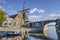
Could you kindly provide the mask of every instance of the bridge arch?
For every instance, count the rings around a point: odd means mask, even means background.
[[[51,39],[54,39],[55,38],[55,39],[58,39],[58,36],[56,31],[56,22],[50,22],[50,23],[48,23],[44,26],[44,30],[43,30],[44,34],[46,37],[50,37]],[[53,34],[54,33],[54,34]],[[52,35],[52,36],[51,35]],[[54,35],[54,36],[53,36]]]
[[[48,30],[49,32],[48,27],[51,26],[55,26],[56,24],[56,22],[49,22],[51,23],[47,23],[44,25],[43,32],[46,37],[48,37]]]

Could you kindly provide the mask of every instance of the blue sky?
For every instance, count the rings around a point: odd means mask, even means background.
[[[29,13],[30,16],[33,16],[34,14],[34,17],[39,16],[39,17],[48,16],[50,15],[55,16],[57,14],[58,14],[57,17],[60,13],[60,0],[4,0],[0,0],[0,7],[1,7],[10,15],[15,14],[20,10],[22,10],[23,4],[24,1],[26,1],[25,8],[30,8]]]

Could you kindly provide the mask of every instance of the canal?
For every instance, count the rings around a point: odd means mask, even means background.
[[[50,39],[54,40],[58,40],[58,35],[56,29],[55,22],[51,22],[53,23],[49,23],[46,27],[49,29],[45,30],[44,29],[45,33],[42,34],[46,34],[48,38],[42,37],[40,37],[28,36],[28,40],[52,40]],[[30,29],[33,31],[30,31],[34,33],[35,32],[36,33],[38,32],[43,33],[39,31],[40,29],[41,28],[36,29],[38,28],[35,29],[35,28]],[[46,31],[47,31],[47,32],[46,33]],[[34,34],[33,33],[33,35],[34,35]],[[38,36],[39,36],[39,35],[38,34]]]
[[[42,39],[30,36],[29,35],[27,40],[42,40]]]

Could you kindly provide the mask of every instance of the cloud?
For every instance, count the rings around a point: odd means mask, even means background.
[[[1,3],[5,4],[7,2],[4,0],[0,0],[0,4]]]
[[[57,16],[55,14],[51,14],[48,16]]]
[[[41,9],[37,11],[40,13],[44,13],[46,11]]]
[[[30,9],[30,13],[36,13],[34,12],[44,13],[45,11],[46,10],[35,8],[31,10]]]
[[[38,10],[37,9],[37,8],[35,8],[29,11],[32,13],[33,13]]]
[[[48,15],[53,17],[56,16],[60,16],[60,14],[52,14]]]
[[[1,9],[3,7],[1,6],[0,6]]]

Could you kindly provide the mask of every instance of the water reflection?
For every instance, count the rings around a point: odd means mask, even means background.
[[[58,34],[57,36],[56,25],[55,27],[56,23],[54,22],[53,22],[46,24],[44,27],[44,35],[54,40],[58,40]]]
[[[30,36],[29,35],[27,40],[42,40],[42,39]]]
[[[33,29],[32,27],[30,32],[34,33],[38,33],[46,34],[45,37],[47,34],[47,37],[54,40],[58,40],[58,35],[56,29],[56,22],[50,22],[52,23],[48,23],[46,27],[44,25],[44,28],[42,28],[42,23],[40,27],[40,24],[38,27],[38,23],[34,23],[33,27],[32,25]],[[44,38],[40,38],[42,39],[30,36],[28,36],[28,40],[45,40]],[[45,27],[45,30],[42,29],[44,29]],[[35,29],[35,27],[36,27],[36,28]],[[41,28],[38,28],[39,27]],[[41,33],[41,31],[42,31],[42,32]],[[47,31],[48,32],[46,32],[46,31]],[[44,32],[45,32],[45,33],[44,33]]]
[[[55,26],[52,26],[48,27],[49,32],[48,30],[48,37],[49,37],[55,40],[58,40],[58,37]]]

